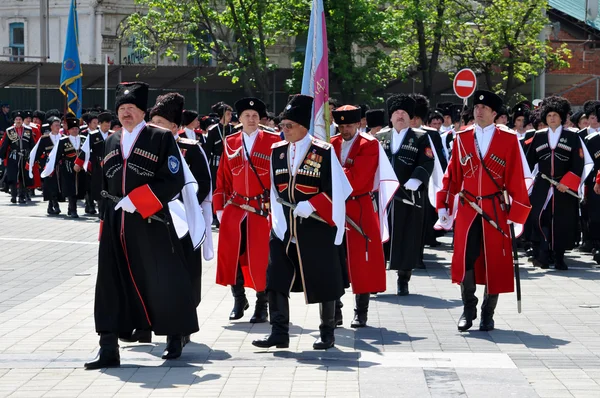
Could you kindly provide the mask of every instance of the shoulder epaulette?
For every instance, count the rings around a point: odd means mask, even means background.
[[[548,131],[549,130],[547,126],[546,128],[540,129],[535,132],[537,135],[537,133],[541,133],[548,132]]]
[[[314,137],[313,136],[312,142],[314,145],[324,149],[328,150],[331,148],[331,144]]]
[[[183,144],[196,145],[200,143],[198,142],[200,141],[187,138],[180,137],[178,140],[178,142],[185,143]]]
[[[518,134],[517,133],[517,132],[507,127],[506,125],[502,124],[497,124],[496,126],[499,131],[500,129],[500,131],[514,135]]]
[[[574,133],[578,133],[580,131],[577,128],[573,127],[569,127],[565,129]]]
[[[23,125],[22,127],[29,130],[34,130],[29,126]]]
[[[279,137],[279,133],[275,132],[277,131],[271,130],[261,130],[265,133]]]
[[[14,124],[13,126],[8,127],[6,130],[7,132],[15,129],[15,128]]]
[[[468,126],[468,127],[462,130],[456,132],[456,134],[459,134],[467,132],[472,131],[474,130],[474,126]]]
[[[152,123],[148,123],[145,125],[151,127],[156,128],[162,130],[171,132],[171,131],[165,128]]]
[[[600,132],[596,131],[598,132],[591,133],[593,134],[589,134],[583,139],[587,141],[588,141],[596,137],[600,136]]]
[[[371,135],[367,133],[361,132],[360,131],[359,135],[367,140],[372,141],[377,141],[377,139]]]
[[[289,142],[285,140],[284,140],[277,142],[273,144],[272,143],[271,149],[273,149],[284,146],[289,144]]]

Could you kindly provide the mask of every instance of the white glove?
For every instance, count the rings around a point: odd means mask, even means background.
[[[411,178],[405,183],[404,188],[411,191],[415,191],[419,188],[422,183],[419,179],[413,178]]]
[[[302,201],[297,204],[297,205],[292,214],[296,217],[308,218],[314,211],[314,209],[311,204],[307,201]]]
[[[135,213],[136,209],[136,207],[132,202],[128,195],[126,196],[120,200],[115,207],[115,210],[121,209],[129,213]]]
[[[221,221],[223,214],[223,210],[217,210],[216,213],[217,218],[219,222],[220,224],[221,222]]]
[[[446,208],[441,208],[443,209],[438,210],[439,223],[442,228],[446,230],[450,230],[452,227],[453,222],[453,218],[452,216],[448,214],[448,212]]]

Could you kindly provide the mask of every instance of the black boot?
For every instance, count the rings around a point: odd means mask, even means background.
[[[352,328],[359,328],[367,326],[367,318],[370,294],[356,294],[355,297],[355,315],[351,325]]]
[[[85,206],[84,210],[85,214],[93,215],[97,214],[97,212],[95,208],[95,205],[90,193],[87,193],[85,197]]]
[[[163,352],[162,359],[175,359],[181,356],[184,344],[182,335],[171,335],[167,337],[167,343],[165,351]]]
[[[152,333],[150,329],[146,330],[136,329],[128,335],[120,335],[119,340],[123,342],[132,343],[138,342],[143,343],[152,343]]]
[[[50,215],[56,215],[58,214],[54,208],[52,199],[48,201],[47,214]]]
[[[397,273],[398,277],[397,282],[397,295],[400,296],[405,296],[409,295],[409,289],[408,284],[411,278],[412,272],[410,269],[409,271],[403,270],[398,270]]]
[[[464,309],[457,326],[459,331],[464,332],[471,328],[473,324],[473,320],[477,318],[477,306],[478,300],[475,294],[476,290],[475,275],[474,270],[467,270],[465,274],[463,281],[461,284],[461,293]]]
[[[18,196],[19,194],[18,203],[21,204],[25,204],[27,203],[26,192],[27,191],[26,188],[20,187],[18,189]]]
[[[313,349],[320,350],[325,350],[334,347],[335,339],[334,333],[335,327],[335,301],[328,301],[330,302],[320,303],[319,305],[321,324],[319,327],[320,333],[320,337],[313,345]]]
[[[343,318],[342,309],[344,305],[340,299],[339,299],[335,301],[335,327],[342,326],[343,324]]]
[[[592,253],[593,249],[593,242],[590,240],[585,240],[581,246],[578,249],[579,252]]]
[[[600,249],[598,249],[594,252],[593,259],[598,265],[600,265]]]
[[[231,286],[231,290],[234,298],[234,306],[229,316],[229,320],[238,320],[244,316],[244,311],[249,308],[249,303],[247,299],[245,294],[245,290],[242,282]]]
[[[74,196],[68,198],[68,217],[73,218],[75,219],[79,217],[77,213],[77,198]]]
[[[263,323],[267,322],[268,318],[268,298],[266,292],[257,292],[256,294],[257,300],[256,298],[255,310],[253,315],[250,320],[250,323]]]
[[[12,184],[9,186],[11,197],[11,203],[16,204],[17,202],[17,189],[16,184]]]
[[[550,254],[549,245],[547,241],[543,241],[539,243],[539,248],[537,254],[533,259],[533,265],[542,269],[548,269],[551,261]]]
[[[89,370],[105,368],[118,367],[120,366],[120,356],[117,335],[113,333],[100,333],[100,349],[95,360],[84,364],[85,369]]]
[[[61,208],[60,210],[58,199],[57,201],[56,199],[51,201],[53,204],[54,211],[55,211],[57,215],[61,213]]]
[[[481,313],[481,317],[479,329],[481,331],[489,331],[494,330],[494,322],[493,317],[494,313],[498,300],[499,296],[498,294],[492,295],[487,295],[487,287],[486,289],[482,306]]]
[[[564,270],[564,271],[568,270],[568,267],[564,260],[564,252],[556,252],[555,255],[555,269],[558,270]]]
[[[269,348],[274,346],[277,348],[289,348],[289,300],[287,296],[281,293],[270,291],[267,293],[268,299],[268,308],[270,316],[271,334],[262,339],[253,341],[252,344],[257,347],[262,348]]]

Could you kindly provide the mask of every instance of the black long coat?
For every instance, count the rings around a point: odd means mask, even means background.
[[[382,145],[399,181],[400,185],[389,210],[389,222],[391,234],[391,238],[384,246],[384,251],[389,262],[389,268],[395,270],[411,270],[419,265],[421,252],[423,244],[424,212],[425,207],[428,202],[428,183],[434,167],[434,149],[432,149],[426,132],[422,130],[409,128],[397,152],[392,154],[392,138],[393,130],[387,130],[376,136]],[[411,178],[415,178],[421,181],[421,185],[416,192],[407,191],[403,186]],[[403,200],[414,201],[419,207],[406,204]]]
[[[127,333],[134,329],[150,328],[158,335],[190,334],[199,330],[192,286],[185,262],[185,256],[168,211],[168,202],[180,192],[184,185],[184,177],[179,150],[170,131],[147,125],[140,133],[127,159],[123,158],[121,143],[122,130],[112,135],[106,140],[103,173],[103,187],[111,195],[118,197],[129,196],[137,209],[134,214],[115,209],[112,203],[105,207],[99,251],[99,258],[95,300],[95,322],[97,332]],[[146,219],[152,214],[162,217],[168,224]]]
[[[33,131],[30,127],[22,125],[22,134],[19,138],[14,126],[9,127],[4,134],[0,148],[0,158],[7,161],[5,172],[4,181],[8,184],[14,184],[18,183],[23,187],[29,186],[34,182],[29,177],[28,171],[26,169],[26,164],[28,160],[30,151],[34,148],[34,144]]]

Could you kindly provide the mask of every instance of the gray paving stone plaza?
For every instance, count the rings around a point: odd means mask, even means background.
[[[426,251],[427,270],[414,271],[410,297],[395,296],[395,274],[388,272],[388,292],[372,297],[367,328],[354,331],[349,326],[353,313],[353,298],[349,291],[343,298],[344,327],[336,330],[336,348],[322,353],[311,349],[318,333],[318,306],[305,306],[301,293],[291,296],[291,349],[261,351],[251,345],[251,341],[268,333],[269,324],[248,324],[251,312],[238,322],[227,321],[233,302],[229,289],[215,284],[215,261],[204,264],[202,302],[198,309],[200,327],[180,359],[172,361],[161,360],[166,338],[153,336],[154,344],[121,344],[122,368],[98,371],[83,371],[83,363],[96,355],[98,338],[94,331],[93,304],[96,269],[98,223],[95,217],[82,217],[78,220],[45,216],[46,207],[38,196],[27,206],[11,205],[8,195],[0,194],[0,397],[377,397],[600,397],[600,271],[588,256],[568,255],[569,272],[536,269],[522,261],[523,313],[518,315],[514,295],[501,295],[495,319],[497,331],[479,332],[475,326],[469,333],[459,333],[455,327],[462,310],[459,287],[449,281],[450,238],[443,238],[444,246]]]

